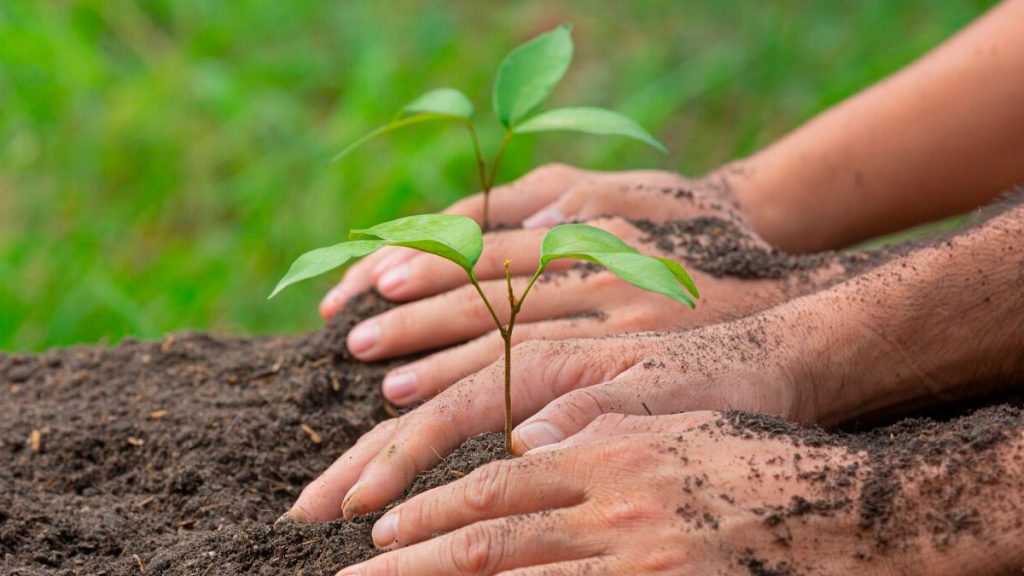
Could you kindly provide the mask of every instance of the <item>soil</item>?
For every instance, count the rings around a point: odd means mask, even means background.
[[[375,294],[366,294],[353,301],[329,327],[308,334],[269,338],[229,338],[178,332],[158,342],[125,341],[117,347],[77,347],[30,355],[0,355],[0,501],[0,573],[9,575],[148,574],[203,576],[238,574],[327,574],[376,554],[368,533],[378,515],[318,525],[273,524],[305,486],[374,424],[394,414],[379,395],[379,380],[394,363],[359,364],[345,352],[344,337],[355,323],[390,306]],[[843,446],[870,454],[872,476],[858,502],[796,502],[784,509],[763,511],[766,525],[798,515],[827,513],[836,506],[857,507],[863,529],[871,532],[879,549],[905,537],[893,519],[900,511],[902,485],[916,467],[953,454],[958,469],[985,470],[985,450],[997,442],[1002,428],[1022,424],[1021,412],[999,407],[947,422],[908,420],[889,428],[852,433],[798,427],[774,419],[734,413],[723,419],[736,434],[782,436],[807,446]],[[699,230],[727,244],[702,244],[706,257],[698,267],[740,277],[778,277],[811,267],[811,262],[752,248],[740,259],[727,254],[733,232],[726,223],[705,221],[679,225],[687,229],[647,228],[652,237],[679,238]],[[416,481],[406,497],[459,478],[481,464],[504,456],[501,437],[487,434],[470,441]],[[978,529],[985,517],[958,504],[958,491],[950,490],[934,511],[931,531],[938,540]],[[736,560],[752,574],[783,574],[750,552]],[[857,256],[851,267],[871,260],[870,256]],[[844,483],[841,473],[829,481]]]
[[[736,223],[718,217],[701,217],[688,220],[679,220],[655,223],[647,220],[633,220],[632,224],[648,235],[642,241],[651,242],[665,253],[682,255],[690,266],[717,277],[729,276],[745,279],[775,279],[791,276],[799,277],[808,272],[837,262],[848,273],[857,273],[891,256],[894,250],[878,251],[831,251],[809,254],[789,254],[756,240]]]

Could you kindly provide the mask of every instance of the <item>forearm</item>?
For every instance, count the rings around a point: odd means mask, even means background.
[[[945,241],[917,249],[833,288],[793,302],[792,318],[821,325],[810,351],[803,377],[810,382],[806,395],[818,422],[837,422],[875,412],[943,402],[1024,386],[1024,205],[1019,204],[978,227]]]
[[[1011,0],[995,8],[966,29],[906,69],[829,110],[762,151],[721,173],[753,226],[766,240],[788,251],[799,252],[841,247],[873,236],[969,210],[980,205],[1014,183],[1024,180],[1024,33],[1024,0]]]

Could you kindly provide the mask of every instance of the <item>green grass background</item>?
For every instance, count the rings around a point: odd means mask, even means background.
[[[563,21],[573,22],[578,57],[550,104],[602,105],[628,113],[670,145],[672,156],[659,158],[644,146],[619,139],[548,134],[515,142],[506,159],[501,179],[510,180],[541,162],[558,160],[598,169],[657,167],[695,175],[759,148],[818,112],[911,61],[981,13],[991,2],[861,0],[808,2],[640,1],[507,2],[253,1],[215,2],[206,0],[116,1],[4,0],[0,5],[0,350],[33,350],[79,342],[114,342],[126,335],[157,337],[166,331],[190,328],[235,333],[296,332],[320,325],[314,307],[333,278],[306,283],[268,303],[264,298],[296,254],[341,238],[349,227],[443,206],[475,188],[473,165],[464,131],[440,126],[421,126],[375,142],[339,164],[328,163],[333,152],[390,117],[400,105],[431,87],[454,86],[466,91],[485,112],[485,147],[499,135],[489,109],[490,82],[501,57],[516,44]]]

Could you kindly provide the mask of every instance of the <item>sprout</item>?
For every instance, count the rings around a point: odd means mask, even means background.
[[[573,57],[573,45],[570,25],[562,25],[519,46],[509,53],[498,68],[493,89],[493,108],[504,130],[504,135],[494,155],[489,168],[483,156],[474,119],[475,110],[471,101],[461,92],[452,88],[442,88],[429,91],[402,108],[390,123],[375,130],[345,148],[334,157],[335,162],[366,142],[400,128],[433,120],[453,121],[464,125],[468,130],[475,155],[479,180],[484,197],[483,230],[490,229],[489,191],[494,187],[502,158],[509,143],[516,134],[557,131],[571,131],[603,135],[617,135],[639,140],[666,154],[668,149],[633,120],[617,112],[595,107],[568,107],[551,110],[528,117],[548,96],[567,71]]]

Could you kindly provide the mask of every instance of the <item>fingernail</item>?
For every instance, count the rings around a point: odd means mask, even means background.
[[[386,547],[394,543],[397,538],[397,529],[399,518],[399,513],[394,513],[385,516],[376,522],[372,529],[371,535],[375,546],[382,548]]]
[[[348,336],[347,342],[349,350],[355,354],[359,354],[367,352],[377,344],[380,333],[380,327],[378,323],[374,322],[364,322],[354,328]]]
[[[377,286],[379,291],[386,295],[394,292],[403,285],[408,278],[410,273],[410,267],[407,265],[401,265],[384,273],[380,278]]]
[[[351,502],[361,488],[361,484],[357,482],[348,492],[343,500],[341,507],[342,515],[349,520],[356,516],[358,512],[358,508],[350,506]]]
[[[390,400],[394,402],[401,402],[416,393],[416,381],[417,379],[415,371],[407,371],[389,374],[385,378],[382,385],[384,395]]]
[[[282,515],[274,522],[274,526],[277,526],[290,524],[294,524],[298,523],[298,519],[293,516],[292,515],[290,510]]]
[[[565,436],[554,426],[546,422],[536,422],[527,425],[517,430],[516,433],[517,440],[529,450],[562,441]]]
[[[545,228],[554,226],[565,221],[564,215],[555,207],[549,207],[541,210],[523,220],[522,224],[524,228]]]
[[[325,295],[320,304],[320,311],[326,316],[330,316],[337,312],[345,303],[349,297],[348,290],[341,285],[338,285],[333,288]]]

